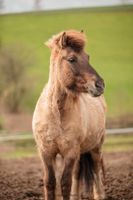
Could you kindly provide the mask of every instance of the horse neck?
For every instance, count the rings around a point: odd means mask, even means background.
[[[58,66],[57,66],[59,62],[55,62],[53,55],[51,55],[50,66],[49,78],[48,85],[48,100],[51,106],[50,106],[52,110],[53,113],[59,113],[59,115],[60,115],[62,111],[62,107],[63,108],[65,104],[67,108],[68,107],[69,107],[75,98],[76,95],[73,93],[64,88],[61,84],[58,79]]]
[[[58,74],[56,70],[57,70],[57,66],[52,62],[50,63],[50,67],[49,78],[48,83],[44,91],[43,96],[43,97],[47,103],[47,110],[49,114],[50,117],[51,115],[51,120],[49,120],[49,124],[50,123],[54,124],[54,127],[56,127],[56,133],[60,134],[62,134],[62,127],[61,123],[62,109],[67,100],[68,104],[69,104],[69,102],[70,98],[68,98],[68,94],[66,90],[62,87],[57,77],[58,77],[57,74]],[[56,138],[56,134],[54,135]]]
[[[58,126],[58,132],[61,132],[61,120],[60,105],[62,105],[65,100],[66,94],[64,90],[61,86],[57,77],[57,66],[55,66],[55,63],[51,62],[50,65],[49,79],[48,82],[46,89],[47,98],[47,102],[49,110],[49,112],[53,119],[55,125],[57,129]]]
[[[63,110],[68,109],[69,109],[71,105],[72,106],[75,99],[75,95],[66,89],[61,85],[57,79],[57,76],[55,76],[50,72],[49,76],[48,87],[48,98],[49,96],[48,100],[51,106],[50,107],[52,108],[52,112],[56,113],[58,112],[61,118],[61,115],[63,111]]]

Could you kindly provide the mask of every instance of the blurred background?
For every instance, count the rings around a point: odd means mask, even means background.
[[[105,159],[106,170],[105,187],[107,200],[129,200],[133,199],[132,181],[133,179],[132,154],[133,148],[133,0],[38,0],[0,0],[0,200],[43,200],[43,187],[42,170],[38,156],[35,142],[33,138],[31,126],[32,116],[37,100],[42,90],[48,79],[50,51],[44,44],[51,36],[61,31],[71,29],[82,30],[86,33],[88,41],[86,46],[86,50],[90,56],[90,62],[104,79],[106,84],[105,95],[108,107],[107,116],[107,134],[103,148]]]
[[[72,0],[65,1],[61,0],[16,0],[12,1],[8,0],[0,0],[0,9],[1,13],[0,18],[0,131],[1,139],[3,135],[22,134],[26,134],[27,137],[32,134],[31,125],[32,116],[36,102],[44,86],[48,79],[50,51],[44,44],[51,36],[61,31],[69,29],[84,30],[87,36],[88,41],[86,46],[86,50],[90,55],[90,59],[91,63],[104,79],[106,84],[105,95],[108,107],[107,118],[107,128],[126,128],[133,127],[133,0]],[[25,145],[26,141],[23,142]]]

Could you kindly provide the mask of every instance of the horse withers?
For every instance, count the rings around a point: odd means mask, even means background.
[[[47,84],[44,88],[36,106],[33,117],[33,130],[39,153],[43,164],[44,174],[44,192],[45,200],[57,200],[61,199],[65,200],[94,199],[104,199],[105,195],[102,180],[103,159],[102,154],[102,145],[104,140],[105,130],[105,114],[106,106],[103,95],[104,89],[104,81],[91,65],[89,56],[84,49],[86,41],[86,38],[83,32],[71,30],[69,31],[62,32],[52,37],[46,44],[51,50],[50,66],[49,79]],[[61,196],[56,195],[56,185],[57,179],[55,175],[55,161],[58,154],[63,158],[63,170],[60,181],[61,191]]]

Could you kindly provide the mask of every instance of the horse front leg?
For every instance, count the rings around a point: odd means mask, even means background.
[[[74,156],[71,155],[73,154],[70,154],[64,158],[64,162],[65,160],[64,165],[65,163],[63,173],[61,180],[61,188],[62,192],[63,200],[70,200],[71,189],[72,183],[72,177],[74,166],[76,161],[76,157]]]
[[[100,200],[105,199],[105,193],[103,183],[102,176],[103,168],[104,167],[103,164],[103,157],[100,149],[98,148],[97,148],[92,151],[91,152],[92,157],[94,164],[95,181],[94,188],[94,200]]]
[[[44,170],[44,199],[47,200],[55,200],[55,192],[56,182],[54,169],[53,164],[53,157],[49,156],[45,151],[45,153],[41,152],[41,158],[43,162]]]

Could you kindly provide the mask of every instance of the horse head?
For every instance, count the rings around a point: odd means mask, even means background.
[[[90,63],[89,55],[85,52],[84,47],[85,47],[86,39],[85,35],[83,32],[73,31],[65,31],[65,32],[58,33],[60,34],[54,36],[46,43],[48,47],[50,47],[52,51],[51,57],[51,61],[53,64],[53,68],[51,69],[55,71],[55,76],[58,80],[61,86],[63,86],[66,90],[70,90],[73,92],[81,93],[83,92],[88,93],[95,97],[101,95],[104,91],[104,81],[92,66]]]

